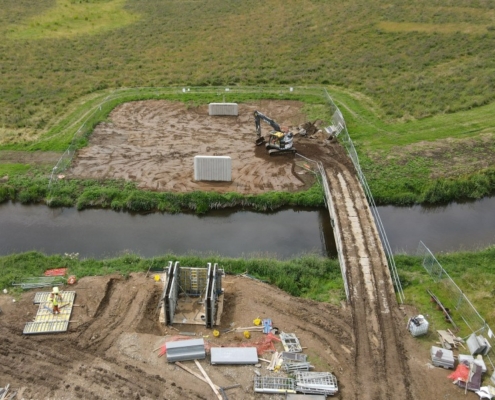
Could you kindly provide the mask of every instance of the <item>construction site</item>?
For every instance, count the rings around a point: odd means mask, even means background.
[[[409,322],[419,311],[398,303],[389,267],[370,208],[352,162],[337,137],[341,126],[314,121],[309,126],[302,110],[303,103],[287,101],[261,101],[254,104],[231,105],[226,115],[216,115],[206,105],[187,109],[183,104],[161,101],[124,103],[113,111],[108,121],[97,126],[87,146],[78,152],[64,178],[131,179],[142,189],[179,192],[204,191],[251,193],[305,190],[315,183],[315,164],[327,182],[329,216],[336,232],[346,295],[340,306],[294,297],[247,274],[225,275],[224,266],[210,263],[201,268],[181,265],[174,260],[156,270],[136,274],[86,277],[61,286],[61,313],[54,315],[46,300],[53,288],[28,287],[20,296],[13,297],[8,290],[0,296],[0,381],[10,384],[5,398],[49,399],[322,399],[328,396],[339,399],[476,399],[477,395],[452,384],[445,367],[432,365],[431,344],[411,335]],[[263,117],[256,119],[256,110],[262,110]]]

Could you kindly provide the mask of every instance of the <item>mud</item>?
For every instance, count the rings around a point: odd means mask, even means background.
[[[282,125],[295,128],[306,122],[302,109],[302,103],[285,101],[261,101],[256,104],[239,104],[239,116],[208,116],[208,105],[188,108],[185,104],[165,101],[142,101],[122,104],[109,115],[109,122],[99,124],[92,135],[88,146],[79,151],[67,176],[71,177],[101,179],[124,179],[136,182],[139,188],[160,191],[187,192],[195,191],[236,192],[247,194],[255,194],[270,191],[295,191],[307,188],[308,183],[303,178],[304,171],[294,171],[294,155],[270,156],[264,146],[255,146],[256,132],[253,112],[258,109]],[[232,182],[194,181],[194,159],[196,155],[230,156],[232,160]],[[312,144],[318,139],[296,136],[294,146],[299,153],[306,144]],[[262,121],[262,132],[265,137],[273,129]],[[303,156],[312,157],[308,149],[304,149]]]
[[[177,325],[173,328],[159,324],[156,309],[163,286],[144,274],[133,274],[127,278],[119,275],[83,278],[68,289],[77,292],[69,329],[66,333],[22,336],[24,325],[34,317],[38,306],[33,305],[34,291],[25,292],[14,304],[10,295],[0,295],[0,386],[10,383],[12,390],[22,391],[22,398],[29,399],[216,399],[208,385],[166,361],[166,356],[160,357],[157,349],[171,336],[178,335],[179,331],[195,332],[197,336],[204,336],[208,346],[234,346],[257,341],[264,334],[253,332],[251,339],[245,339],[241,333],[226,333],[215,339],[211,331],[201,326]],[[252,325],[255,318],[271,318],[275,327],[286,332],[296,333],[315,370],[333,372],[338,379],[340,391],[336,399],[354,399],[359,394],[374,388],[359,385],[356,371],[363,367],[356,365],[356,336],[351,310],[347,305],[337,306],[293,297],[272,286],[243,277],[227,276],[224,281],[225,301],[219,330]],[[410,370],[410,399],[474,399],[475,395],[469,392],[467,396],[446,378],[448,370],[428,368],[428,349],[408,335],[405,329],[407,315],[415,310],[408,310],[396,321],[402,334],[403,353],[397,355]],[[213,366],[203,359],[202,365],[213,382],[221,387],[239,383],[242,387],[226,391],[229,399],[280,399],[279,395],[256,394],[253,389],[254,366]],[[394,393],[394,385],[386,380],[373,383],[373,387],[386,386],[393,399],[404,398],[400,393]],[[371,355],[366,366],[371,371],[377,367]],[[270,373],[266,368],[267,363],[262,362],[260,373],[264,375]],[[192,369],[197,370],[193,362],[184,362]],[[265,353],[263,358],[271,358],[271,353]],[[282,350],[278,342],[275,348]]]

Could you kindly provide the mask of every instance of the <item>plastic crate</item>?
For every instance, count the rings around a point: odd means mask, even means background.
[[[410,332],[414,337],[426,334],[428,331],[429,324],[427,320],[422,316],[417,316],[410,319],[408,323],[408,329]]]

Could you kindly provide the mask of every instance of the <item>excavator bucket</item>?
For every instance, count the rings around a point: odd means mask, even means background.
[[[264,137],[261,137],[257,138],[256,142],[256,146],[259,146],[265,143],[265,139]]]

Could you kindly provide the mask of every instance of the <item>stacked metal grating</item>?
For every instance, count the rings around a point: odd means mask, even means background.
[[[432,362],[432,364],[436,366],[441,367],[448,369],[454,369],[454,360],[453,351],[434,346],[433,345],[430,351]]]
[[[334,375],[328,372],[307,372],[295,371],[296,387],[296,391],[301,393],[310,394],[319,394],[329,396],[335,395],[338,391],[337,379]]]
[[[283,364],[282,368],[288,373],[293,372],[299,370],[308,371],[312,368],[315,368],[307,360],[307,355],[301,353],[283,352],[282,351],[281,356],[283,360]]]
[[[286,396],[286,400],[325,400],[327,396],[323,395],[319,395],[313,394],[314,395],[296,394],[287,394]]]
[[[191,340],[186,340],[174,342],[167,342],[166,346],[167,352],[167,361],[170,362],[183,361],[199,359],[205,359],[206,357],[204,339],[193,339]]]
[[[288,373],[290,373],[296,371],[308,371],[312,368],[314,368],[315,367],[308,362],[290,362],[284,361],[282,368]]]
[[[295,388],[295,380],[291,378],[282,377],[256,376],[254,376],[254,391],[258,393],[277,393],[281,394],[286,393],[296,393]]]
[[[294,333],[289,333],[281,332],[280,334],[280,338],[282,342],[284,348],[286,352],[298,353],[303,351],[299,341],[297,337]]]
[[[50,276],[48,277],[40,277],[26,278],[23,282],[13,283],[12,282],[12,286],[19,286],[23,289],[27,290],[28,289],[57,286],[64,283],[64,279],[59,276]]]
[[[300,353],[283,352],[282,351],[281,356],[285,363],[286,362],[306,362],[307,360],[307,355]]]

